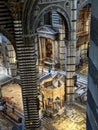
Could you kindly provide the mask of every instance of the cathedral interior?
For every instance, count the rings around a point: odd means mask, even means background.
[[[90,82],[90,76],[93,70],[98,80],[98,70],[93,68],[92,57],[89,59],[90,55],[97,55],[97,53],[92,52],[89,47],[94,48],[93,42],[91,45],[90,35],[92,30],[91,24],[92,14],[92,4],[90,0],[0,0],[0,129],[5,130],[87,130],[98,130],[98,120],[96,126],[91,125],[91,127],[87,126],[87,119],[94,116],[89,114],[90,108],[90,100],[88,100],[90,94],[91,89],[88,89]],[[96,111],[98,112],[98,102],[91,101],[97,105]],[[98,81],[94,81],[97,83],[94,83],[98,85]],[[96,58],[96,64],[98,61]]]

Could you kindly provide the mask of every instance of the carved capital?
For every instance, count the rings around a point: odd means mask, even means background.
[[[20,2],[14,2],[17,0],[12,1],[10,0],[8,3],[9,10],[13,13],[12,14],[13,18],[19,20],[21,19],[22,11],[22,5],[24,5]]]

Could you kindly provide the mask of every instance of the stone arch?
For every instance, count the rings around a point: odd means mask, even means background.
[[[54,4],[47,5],[41,9],[37,17],[34,19],[34,10],[37,6],[38,1],[31,3],[32,2],[27,1],[25,4],[24,8],[24,12],[25,14],[23,16],[23,32],[25,35],[23,36],[26,36],[27,33],[27,36],[31,37],[35,35],[36,30],[41,17],[45,15],[43,14],[45,14],[51,11],[52,10],[56,11],[57,12],[61,15],[62,15],[65,21],[65,25],[67,25],[66,27],[65,34],[67,30],[67,39],[64,40],[68,40],[65,42],[69,43],[68,42],[71,38],[71,32],[70,34],[71,30],[71,22],[68,14],[64,8],[62,6]],[[34,38],[33,40],[33,44],[35,44]],[[27,9],[29,6],[29,10]],[[31,7],[30,2],[32,5]],[[27,12],[27,17],[26,15]]]
[[[71,29],[71,27],[69,17],[67,13],[62,7],[55,4],[51,4],[53,5],[46,6],[43,10],[42,9],[40,13],[35,20],[34,23],[33,27],[36,29],[36,27],[38,24],[40,17],[49,12],[52,10],[56,11],[61,15],[63,16],[65,20],[68,27],[69,33]],[[34,30],[33,30],[34,32],[36,31]]]
[[[53,4],[53,5],[46,6],[40,13],[36,19],[35,19],[34,23],[29,24],[31,25],[30,29],[31,27],[32,29],[32,26],[33,24],[33,32],[32,31],[31,29],[31,34],[32,32],[33,34],[34,33],[36,28],[37,28],[40,18],[45,14],[53,10],[56,11],[61,15],[62,15],[65,20],[65,24],[67,25],[67,29],[69,33],[71,31],[71,27],[69,17],[66,11],[61,7],[57,5]],[[68,33],[68,37],[70,40],[70,36]],[[31,19],[31,21],[32,21],[32,20]]]
[[[6,70],[6,74],[12,76],[16,76],[17,72],[16,67],[17,69],[16,58],[16,47],[13,45],[16,45],[12,43],[14,43],[14,40],[11,34],[9,33],[4,29],[0,29],[1,37],[5,37],[6,38],[6,42],[7,44],[6,45],[2,43],[4,42],[2,40],[1,47],[2,45],[1,49],[3,47],[4,50],[2,51],[3,53],[3,59],[5,62],[4,61],[2,65]]]
[[[31,12],[33,12],[39,1],[40,0],[25,0],[23,11],[23,15],[22,19],[23,25],[23,33],[25,34],[29,34],[30,32],[29,28],[30,18]]]
[[[0,33],[1,33],[10,41],[13,46],[16,52],[16,48],[14,42],[15,44],[15,39],[13,37],[8,31],[1,27],[0,28]]]
[[[33,24],[35,24],[36,23],[34,17],[34,10],[36,7],[39,1],[40,0],[26,0],[26,1],[23,12],[23,20],[22,18],[23,25],[24,43],[22,44],[21,45],[19,54],[20,52],[19,59],[21,60],[19,64],[20,69],[21,81],[22,79],[21,85],[23,89],[22,88],[23,95],[23,99],[24,105],[25,107],[28,103],[28,108],[24,107],[24,111],[26,128],[27,130],[40,127],[39,126],[39,117],[37,103],[33,104],[29,101],[33,100],[37,101],[37,94],[38,96],[37,89],[37,77],[36,66],[35,49],[34,44],[35,46],[34,37],[36,36],[32,35],[35,33],[33,27],[35,28]],[[67,22],[69,31],[69,39],[71,36],[71,25],[70,20],[68,15],[64,9],[65,8],[63,8],[59,6],[50,4],[52,5],[48,7],[48,8],[45,8],[48,12],[49,7],[51,10],[51,6],[52,6],[52,10],[55,7],[58,12],[64,17]],[[28,62],[27,64],[25,63],[26,61]],[[38,20],[38,17],[35,19]],[[26,90],[30,90],[31,91],[26,91]],[[28,110],[29,107],[30,108],[29,111]],[[45,11],[44,9],[43,12]],[[41,14],[40,15],[41,17]]]
[[[35,24],[39,23],[38,22],[38,18],[42,17],[40,16],[44,14],[45,13],[42,13],[47,11],[47,13],[49,9],[51,10],[54,9],[52,10],[57,10],[57,12],[59,12],[65,19],[67,21],[69,33],[71,29],[71,27],[70,20],[68,15],[66,11],[65,12],[64,8],[55,4],[50,5],[41,10],[40,14],[39,14],[35,20],[34,21],[33,14],[34,10],[36,7],[39,1],[40,0],[35,0],[37,1],[33,0],[32,2],[29,0],[27,0],[25,3],[24,9],[23,12],[23,20],[22,18],[23,22],[23,33],[26,34],[30,34],[34,33],[34,30],[32,28],[33,23],[34,25],[33,27],[35,28]],[[31,21],[33,22],[30,22]]]
[[[64,38],[65,40],[67,40],[69,40],[71,36],[70,37],[71,33],[70,34],[71,30],[71,26],[69,17],[67,13],[62,7],[55,4],[51,4],[53,5],[49,5],[43,8],[40,12],[35,20],[34,19],[34,23],[32,22],[31,24],[30,22],[31,34],[37,33],[36,32],[36,30],[38,27],[41,17],[44,17],[44,15],[51,11],[55,11],[61,15],[63,17],[65,25],[65,30],[64,30],[66,35]],[[65,68],[66,64],[65,66],[64,60],[62,60],[64,62],[58,61],[60,62],[60,64],[61,62],[63,67],[61,68]],[[65,46],[65,47],[66,55],[67,53],[67,49],[66,45],[65,45],[65,41],[63,42],[63,46]],[[66,41],[66,42],[67,43],[69,42]],[[58,56],[61,57],[61,55]],[[60,49],[61,51],[61,48]],[[65,56],[65,53],[64,54]],[[66,37],[66,39],[65,38]]]

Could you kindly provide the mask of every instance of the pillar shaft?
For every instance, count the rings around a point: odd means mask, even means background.
[[[60,57],[60,68],[64,70],[65,70],[65,40],[64,42],[65,34],[65,30],[61,29],[60,30],[60,40],[59,44],[60,50],[59,49]],[[62,26],[63,26],[63,25],[62,24]]]
[[[19,70],[20,79],[21,83],[22,93],[23,104],[24,110],[25,124],[26,130],[37,130],[35,129],[39,128],[39,117],[38,106],[37,93],[38,95],[37,88],[37,76],[36,65],[35,48],[35,44],[32,44],[35,42],[29,37],[25,37],[24,40],[24,44],[23,42],[22,35],[21,31],[19,31],[17,36],[16,39],[17,55],[18,64]],[[19,20],[19,24],[17,20],[17,26],[20,27],[21,23]]]
[[[67,50],[67,67],[66,82],[66,101],[69,102],[69,103],[74,101],[74,80],[73,78],[75,70],[76,53],[76,27],[77,13],[77,0],[71,0],[71,39],[68,45]]]
[[[46,57],[46,47],[45,42],[45,38],[42,38],[42,40],[43,48],[42,46],[43,52],[43,61]]]
[[[55,43],[56,42],[52,41],[52,53],[53,65],[52,67],[54,70],[55,66]]]
[[[42,41],[40,37],[39,38],[39,51],[40,57],[39,55],[40,59],[40,65],[42,65],[42,57],[43,59],[42,54],[42,42],[40,41]]]
[[[38,96],[37,93],[38,95],[37,86],[37,77],[36,66],[36,62],[34,46],[32,44],[31,40],[29,38],[25,38],[25,45],[23,44],[19,44],[19,48],[17,45],[17,51],[18,61],[20,73],[21,82],[22,90],[23,102],[24,110],[25,120],[26,130],[33,130],[34,128],[38,128],[39,126],[39,118],[37,96]]]

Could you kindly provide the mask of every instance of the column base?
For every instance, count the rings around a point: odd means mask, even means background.
[[[74,95],[68,95],[70,96],[66,96],[66,103],[69,104],[73,104],[75,102]]]
[[[43,61],[41,59],[39,62],[40,67],[41,66],[43,65]]]
[[[60,69],[65,71],[65,65],[64,64],[60,64]]]

